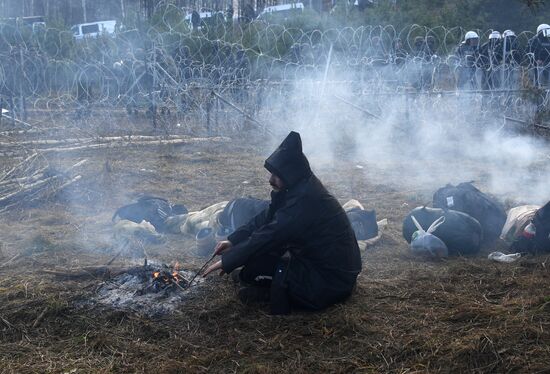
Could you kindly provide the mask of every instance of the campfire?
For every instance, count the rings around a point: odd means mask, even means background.
[[[168,291],[173,289],[178,288],[183,291],[189,286],[189,281],[180,274],[179,267],[179,263],[176,263],[172,270],[170,271],[163,269],[152,272],[152,276],[151,289],[155,292]]]
[[[187,299],[193,296],[196,287],[191,287],[202,283],[201,276],[190,282],[196,272],[180,269],[178,262],[171,266],[165,264],[149,263],[146,260],[145,264],[125,269],[98,286],[96,293],[91,302],[100,304],[117,309],[130,310],[151,316],[163,315],[172,312]]]

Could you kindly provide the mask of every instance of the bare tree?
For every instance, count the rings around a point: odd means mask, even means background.
[[[82,0],[82,6],[83,16],[84,22],[87,22],[87,18],[86,5],[86,0]]]
[[[120,0],[121,14],[122,19],[125,19],[126,17],[125,11],[125,7],[124,0]]]

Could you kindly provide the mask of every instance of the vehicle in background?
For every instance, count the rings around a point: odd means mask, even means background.
[[[81,40],[85,38],[96,38],[101,35],[114,35],[116,28],[116,20],[109,20],[107,21],[101,21],[86,23],[78,24],[71,27],[71,31],[75,40]]]
[[[299,2],[296,3],[284,4],[265,7],[258,15],[257,19],[262,20],[268,20],[272,19],[277,20],[286,20],[293,16],[302,14],[304,7],[303,3]]]
[[[362,11],[366,9],[375,5],[375,0],[355,0],[354,2],[354,6],[358,8],[358,10]]]
[[[216,20],[225,21],[225,17],[223,11],[203,11],[201,12],[193,12],[188,14],[184,17],[184,21],[188,24],[190,28],[195,27],[194,22],[197,22],[196,29],[201,29],[205,26],[207,27],[215,25]],[[196,18],[198,14],[199,18]],[[194,16],[195,18],[196,21],[194,21]],[[195,16],[192,15],[195,14]]]
[[[35,33],[46,28],[46,24],[45,21],[44,16],[29,16],[27,17],[21,17],[13,18],[15,17],[0,20],[0,23],[10,25],[14,27],[20,26],[27,27],[31,28],[33,33]]]

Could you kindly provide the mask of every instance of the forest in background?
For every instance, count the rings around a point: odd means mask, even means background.
[[[353,1],[339,0],[329,12],[318,13],[311,11],[309,17],[313,23],[329,24],[336,27],[368,25],[385,25],[390,24],[400,29],[414,24],[430,27],[441,26],[448,28],[459,26],[466,29],[497,30],[512,29],[518,31],[534,31],[539,23],[550,23],[550,3],[542,0],[379,0],[374,2],[363,0],[359,2],[359,7],[354,5]],[[132,26],[137,22],[153,17],[156,9],[161,9],[163,4],[169,4],[179,8],[193,9],[208,8],[225,11],[232,5],[231,0],[93,0],[0,0],[0,18],[43,15],[52,26],[61,27],[83,22],[110,19],[116,19]],[[256,3],[257,8],[273,2],[256,0],[240,1],[241,10],[247,2]],[[305,0],[305,6],[311,5],[311,1]]]

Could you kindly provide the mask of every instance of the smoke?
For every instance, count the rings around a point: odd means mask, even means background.
[[[444,91],[440,94],[426,93],[403,89],[406,84],[418,82],[418,69],[394,71],[392,66],[372,67],[367,76],[377,79],[352,80],[353,75],[341,66],[331,68],[325,80],[324,70],[297,81],[286,99],[278,104],[285,117],[272,120],[282,137],[289,130],[299,131],[302,135],[304,150],[314,168],[324,164],[344,159],[348,162],[368,166],[367,176],[369,180],[407,190],[434,190],[449,183],[455,184],[471,180],[484,191],[518,203],[543,204],[550,198],[548,189],[550,152],[543,139],[519,134],[514,125],[503,118],[508,112],[521,110],[524,115],[533,117],[535,108],[523,102],[513,109],[509,103],[513,100],[504,101],[504,94],[484,94],[458,91],[451,93]],[[391,79],[404,86],[399,87]]]

